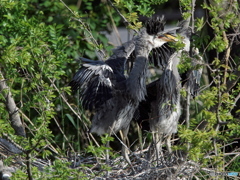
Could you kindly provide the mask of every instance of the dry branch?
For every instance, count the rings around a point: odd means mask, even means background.
[[[1,92],[5,99],[4,103],[9,114],[10,123],[12,127],[15,131],[15,134],[21,136],[26,137],[26,136],[23,124],[19,115],[18,110],[18,109],[14,100],[11,93],[10,89],[6,83],[6,81],[1,71],[0,72],[0,94]]]

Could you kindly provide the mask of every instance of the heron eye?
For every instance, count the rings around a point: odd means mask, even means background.
[[[163,35],[159,35],[158,38],[162,38],[166,36]]]

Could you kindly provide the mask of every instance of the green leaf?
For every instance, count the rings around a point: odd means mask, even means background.
[[[76,129],[78,128],[73,118],[70,114],[65,114],[65,115],[70,121]]]

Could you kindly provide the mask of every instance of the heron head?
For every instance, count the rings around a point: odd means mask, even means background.
[[[145,25],[146,29],[146,32],[148,36],[147,41],[148,39],[149,44],[151,44],[153,48],[159,47],[163,45],[164,43],[177,41],[176,35],[174,35],[177,29],[179,29],[179,27],[174,28],[164,31],[164,27],[165,23],[163,15],[160,19],[160,17],[154,17],[148,20]]]
[[[154,36],[153,37],[153,41],[152,43],[154,48],[160,47],[161,46],[165,43],[169,42],[173,42],[178,41],[176,37],[177,36],[171,33],[160,33],[162,34],[158,34]]]

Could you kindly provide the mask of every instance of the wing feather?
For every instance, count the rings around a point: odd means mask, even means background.
[[[82,100],[82,104],[84,108],[84,109],[91,110],[97,108],[102,104],[112,97],[112,90],[114,86],[115,77],[112,68],[106,64],[102,61],[95,61],[89,60],[84,58],[83,62],[84,62],[79,70],[77,71],[72,80],[69,84],[72,88],[73,91],[80,89],[80,99]]]

